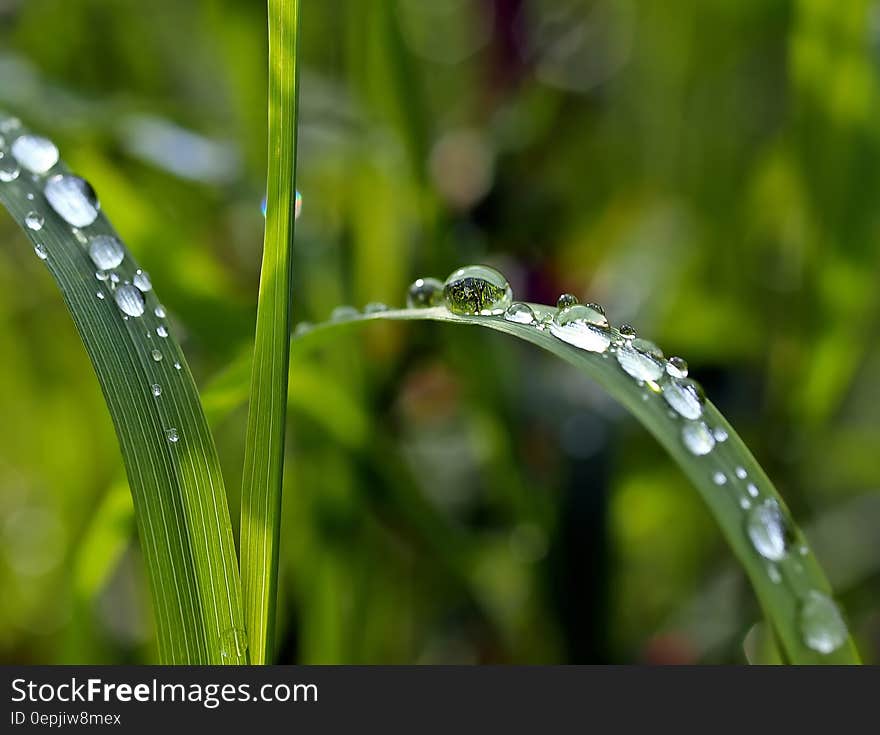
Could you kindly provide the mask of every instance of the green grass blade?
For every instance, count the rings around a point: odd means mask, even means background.
[[[267,190],[267,212],[254,350],[243,476],[241,522],[241,569],[245,611],[252,663],[267,663],[272,657],[278,566],[278,548],[288,380],[292,260],[295,213],[295,178],[298,72],[296,61],[299,0],[269,0],[269,160]]]
[[[746,531],[746,513],[739,502],[775,499],[788,515],[783,500],[746,446],[716,408],[707,400],[701,418],[711,427],[725,429],[728,439],[720,442],[706,455],[696,456],[687,449],[681,439],[682,421],[669,407],[661,395],[642,386],[621,370],[613,355],[593,353],[576,348],[535,327],[509,322],[500,317],[457,316],[442,307],[429,309],[386,311],[318,325],[294,340],[294,352],[317,346],[334,337],[338,329],[375,320],[426,320],[484,327],[514,336],[536,345],[564,360],[591,378],[634,415],[661,443],[699,491],[749,578],[768,621],[772,624],[787,660],[795,664],[818,663],[859,663],[858,654],[851,637],[829,654],[820,653],[806,645],[801,628],[801,616],[804,603],[815,591],[831,596],[830,585],[801,532],[791,523],[791,551],[781,560],[770,563],[756,552]],[[557,311],[550,307],[532,304],[538,318]],[[760,499],[751,498],[746,489],[746,482],[752,483],[759,489]],[[717,485],[713,478],[718,471],[728,479],[724,485]],[[738,468],[748,476],[747,482],[736,475]]]
[[[73,228],[49,206],[42,189],[48,176],[68,172],[59,162],[44,176],[21,171],[14,180],[0,182],[0,200],[34,243],[60,290],[93,364],[116,429],[134,503],[140,539],[150,581],[161,661],[168,663],[244,663],[247,658],[236,555],[223,482],[214,444],[186,360],[172,334],[162,338],[167,320],[156,315],[157,298],[153,290],[146,293],[144,315],[126,317],[114,301],[115,283],[96,279],[96,267],[88,253],[88,245],[96,235],[117,235],[103,214],[82,230]],[[122,282],[134,279],[138,265],[128,252],[115,270]],[[8,118],[1,125],[8,144],[26,131]],[[13,156],[5,145],[1,162],[6,173]],[[160,396],[153,395],[153,385],[161,386]],[[178,441],[167,438],[173,428]]]

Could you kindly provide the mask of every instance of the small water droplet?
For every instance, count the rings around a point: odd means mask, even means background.
[[[179,440],[179,434],[176,428],[169,428],[165,431],[167,440],[171,443],[177,443]]]
[[[159,318],[166,318],[166,312],[165,308],[161,305],[157,305],[154,311],[155,316]]]
[[[220,637],[220,649],[221,657],[226,658],[230,658],[234,657],[240,659],[244,657],[247,651],[248,646],[246,633],[243,629],[237,628],[232,628],[223,632]]]
[[[151,280],[148,273],[138,268],[132,280],[134,285],[143,292],[149,292],[152,288]]]
[[[666,364],[666,371],[672,378],[686,378],[688,375],[688,364],[682,357],[674,356],[669,358]]]
[[[48,253],[45,247],[42,243],[36,243],[34,246],[34,251],[38,258],[45,261],[48,257]]]
[[[511,322],[530,325],[536,323],[536,317],[534,311],[528,304],[521,302],[514,302],[508,307],[504,313],[504,319]]]
[[[29,211],[25,217],[25,223],[28,228],[33,231],[38,231],[42,229],[45,221],[43,217],[34,211]]]
[[[721,486],[727,483],[727,477],[722,471],[718,471],[713,474],[713,481],[715,485]]]
[[[407,307],[412,308],[429,308],[437,306],[443,303],[444,296],[443,291],[444,287],[442,282],[437,278],[420,278],[416,280],[410,285],[407,295]]]
[[[159,397],[162,393],[162,389],[160,385],[158,384],[153,384],[151,387],[151,391],[153,396],[155,397]]]
[[[745,510],[749,509],[751,507],[751,503],[749,499],[745,497],[741,497],[739,501],[740,507]]]
[[[163,325],[159,325],[156,329],[156,333],[159,337],[163,338],[167,338],[169,334],[167,328]]]
[[[663,375],[663,368],[658,359],[650,353],[637,348],[637,344],[642,340],[634,339],[631,343],[627,342],[620,345],[616,352],[616,357],[622,369],[637,380],[646,381],[656,381]]]
[[[35,197],[33,193],[31,192],[27,192],[25,196],[28,201],[33,201]]]
[[[701,421],[695,421],[686,423],[682,426],[682,439],[687,449],[693,454],[697,456],[702,456],[708,454],[715,447],[715,440],[713,435],[706,424]]]
[[[747,475],[747,474],[746,470],[742,467],[740,466],[735,469],[735,472],[736,476],[740,479],[746,479]]]
[[[307,321],[302,321],[295,326],[294,332],[294,336],[301,336],[308,333],[313,329],[313,325]]]
[[[96,279],[103,282],[109,280],[109,273],[106,271],[100,270],[95,273]]]
[[[713,433],[717,442],[721,443],[725,442],[728,438],[728,432],[722,427],[718,427],[714,429]]]
[[[151,352],[151,356],[154,361],[158,362],[162,361],[163,357],[162,353],[157,349],[153,349]]]
[[[768,564],[767,567],[768,576],[773,583],[776,584],[780,583],[782,578],[780,572],[778,568],[775,564]]]
[[[755,484],[749,483],[747,486],[747,490],[750,496],[754,497],[754,498],[758,497],[759,493],[758,489]]]
[[[755,550],[765,558],[772,561],[779,561],[787,555],[791,533],[784,515],[778,503],[773,498],[754,506],[748,514],[746,522],[746,530]]]
[[[839,609],[835,602],[826,594],[816,591],[811,591],[801,607],[799,618],[800,627],[804,642],[809,648],[823,654],[830,654],[844,644],[848,636],[847,628]]]
[[[330,320],[335,322],[348,320],[359,316],[359,313],[357,309],[351,306],[345,305],[341,305],[333,309],[330,316]]]
[[[384,312],[389,310],[389,306],[381,302],[370,302],[365,305],[363,310],[364,314],[374,314]]]
[[[21,127],[21,122],[19,118],[13,116],[9,116],[0,121],[0,132],[7,134],[14,132]]]
[[[97,298],[101,300],[104,300],[105,297],[103,292],[99,291],[96,293]]]
[[[663,396],[667,403],[681,416],[688,419],[698,419],[702,415],[704,399],[702,390],[696,382],[690,379],[679,379],[671,378],[663,387]]]
[[[570,293],[561,293],[557,300],[557,309],[562,310],[579,304],[579,299],[574,295]]]
[[[81,245],[85,245],[88,243],[88,239],[86,235],[77,227],[72,227],[71,231],[74,236]]]
[[[119,274],[114,271],[110,273],[109,279],[112,284],[118,284],[120,280]]]
[[[27,134],[19,137],[14,141],[11,147],[12,154],[21,166],[36,174],[43,174],[50,170],[58,161],[59,155],[58,149],[52,141],[39,136]]]
[[[117,304],[121,311],[130,316],[139,317],[143,315],[145,308],[144,298],[140,291],[131,285],[126,284],[118,288],[115,293],[115,299]]]
[[[50,205],[68,224],[78,227],[82,227],[90,225],[97,219],[100,206],[96,193],[88,182],[77,176],[65,174],[59,174],[50,178],[45,185],[44,194]]]
[[[634,339],[637,335],[636,331],[633,326],[627,323],[623,323],[625,324],[621,324],[618,330],[620,335],[623,339],[628,340]]]
[[[550,331],[553,336],[562,341],[584,350],[603,354],[611,344],[611,333],[602,323],[607,324],[605,317],[590,307],[583,305],[576,305],[560,311],[550,322]]]
[[[182,369],[182,366],[180,362],[174,362],[173,367],[178,371]]]
[[[102,271],[108,271],[117,267],[123,262],[125,255],[125,251],[121,243],[117,238],[107,235],[98,235],[91,239],[89,243],[89,255],[94,264]]]
[[[11,158],[0,153],[0,182],[8,183],[14,181],[19,177],[20,171],[19,165]]]
[[[444,285],[445,305],[450,312],[461,315],[501,315],[512,302],[512,290],[506,278],[495,269],[484,265],[470,265],[455,270],[447,279]]]

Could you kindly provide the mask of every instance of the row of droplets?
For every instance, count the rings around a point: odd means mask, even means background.
[[[457,315],[500,317],[507,321],[535,328],[579,349],[606,357],[613,354],[622,371],[644,388],[644,400],[659,393],[668,405],[670,418],[681,419],[680,437],[687,451],[697,457],[706,457],[729,438],[724,426],[710,427],[704,418],[705,397],[700,384],[688,377],[688,363],[681,357],[666,358],[657,344],[639,337],[632,325],[622,324],[615,329],[610,325],[603,307],[595,303],[581,303],[576,296],[566,293],[559,296],[556,310],[540,315],[527,303],[513,300],[512,290],[506,278],[493,268],[481,264],[457,269],[444,282],[434,278],[420,278],[412,283],[407,293],[407,307],[412,308],[443,307]],[[761,497],[761,492],[744,467],[737,466],[730,477],[719,470],[711,478],[717,486],[730,486],[742,491],[736,501],[745,514],[745,532],[753,549],[767,562],[767,573],[772,583],[781,583],[782,577],[778,564],[795,553],[795,535],[788,517],[774,497]],[[849,634],[835,601],[822,592],[813,590],[804,595],[799,615],[799,623],[804,643],[813,650],[827,654],[842,646]],[[341,321],[357,317],[361,313],[353,307],[340,305],[331,314],[331,321]],[[364,314],[377,313],[389,308],[375,301],[364,308]],[[305,322],[298,325],[296,333],[301,334],[312,328]],[[807,546],[797,545],[797,555],[808,554]],[[793,569],[802,571],[801,562],[794,560]]]
[[[128,279],[124,273],[126,249],[114,235],[102,234],[89,235],[85,230],[97,220],[100,210],[100,203],[94,190],[86,180],[69,173],[52,173],[59,161],[59,152],[52,140],[19,131],[22,124],[15,118],[7,118],[0,122],[0,184],[16,181],[27,172],[36,186],[42,186],[42,194],[48,204],[71,229],[72,233],[85,250],[95,268],[95,278],[101,284],[95,293],[96,298],[103,301],[109,291],[124,320],[142,317],[146,311],[146,295],[153,289],[149,273],[136,267]],[[24,216],[24,225],[34,233],[39,233],[45,225],[45,217],[33,209]],[[36,255],[44,261],[49,259],[49,253],[44,243],[37,241],[34,247]],[[176,427],[167,427],[164,434],[170,443],[178,443],[180,436]],[[161,322],[154,330],[158,338],[165,339],[170,335],[167,326]],[[156,347],[149,350],[150,358],[157,363],[164,359],[163,352]],[[161,320],[167,317],[164,307],[158,303],[153,310],[155,317]],[[161,384],[153,383],[149,390],[156,399],[162,395]],[[33,192],[28,192],[25,197],[33,203],[37,198]],[[172,366],[179,371],[183,366],[176,360]],[[15,134],[7,149],[7,137]],[[151,339],[154,332],[148,331],[145,336]]]

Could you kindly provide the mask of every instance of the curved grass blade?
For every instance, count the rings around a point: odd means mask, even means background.
[[[375,320],[426,320],[489,328],[530,342],[566,361],[591,378],[634,415],[661,443],[699,491],[749,578],[767,619],[773,626],[784,654],[791,663],[851,664],[859,662],[858,653],[841,620],[833,618],[845,640],[825,654],[806,643],[804,617],[817,595],[831,596],[830,585],[802,533],[793,524],[783,501],[755,459],[730,425],[712,404],[706,400],[700,420],[725,439],[716,442],[711,451],[703,455],[694,455],[682,441],[683,420],[666,402],[658,385],[656,390],[638,383],[621,369],[613,354],[584,351],[557,339],[547,330],[508,321],[500,317],[454,315],[442,306],[429,309],[411,309],[379,312],[318,325],[293,339],[294,352],[322,344],[341,328]],[[758,553],[747,532],[748,512],[760,504],[775,502],[788,522],[788,551],[781,559],[770,561]],[[556,313],[557,309],[530,303],[539,320]],[[620,337],[618,330],[611,330],[614,337]]]
[[[241,524],[241,569],[244,604],[252,663],[265,663],[271,659],[275,622],[281,499],[288,379],[293,237],[295,216],[295,178],[298,72],[296,58],[299,0],[269,0],[269,165],[267,181],[267,211],[250,392],[242,491]]]
[[[45,173],[33,174],[18,165],[9,147],[26,132],[17,120],[0,116],[0,135],[5,139],[0,160],[0,201],[23,228],[58,285],[93,364],[117,432],[135,508],[140,539],[150,581],[161,660],[166,663],[244,663],[247,659],[236,555],[223,482],[215,447],[199,402],[197,390],[180,348],[168,331],[163,309],[134,259],[124,249],[107,219],[100,212],[94,221],[77,228],[51,208],[43,192],[48,178],[70,174],[62,163],[55,163]],[[108,271],[99,273],[88,251],[100,235],[115,238],[120,251],[105,254]],[[129,311],[137,311],[138,302],[144,306],[142,315],[124,314],[116,300],[124,286],[130,296]],[[129,284],[137,274],[145,293]],[[121,255],[121,264],[109,266]]]

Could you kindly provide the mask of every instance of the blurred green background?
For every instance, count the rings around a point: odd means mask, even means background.
[[[604,304],[613,322],[629,321],[671,354],[680,354],[751,447],[803,525],[843,604],[865,661],[880,663],[880,460],[878,308],[880,261],[880,2],[822,0],[328,0],[303,3],[299,187],[305,202],[297,228],[295,320],[323,320],[337,304],[403,303],[409,281],[483,261],[507,273],[519,298],[550,303],[564,290]],[[278,661],[310,663],[742,662],[746,637],[760,617],[753,595],[696,493],[647,433],[583,378],[545,354],[485,331],[419,324],[371,326],[297,360],[292,371],[290,429],[282,531]],[[266,151],[266,7],[251,0],[0,0],[0,105],[58,142],[69,165],[92,181],[109,216],[153,279],[205,393],[237,522],[248,373],[227,369],[250,345],[259,272]],[[21,663],[155,661],[149,598],[115,436],[92,370],[54,284],[11,218],[2,216],[0,237],[0,660]]]

